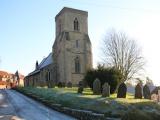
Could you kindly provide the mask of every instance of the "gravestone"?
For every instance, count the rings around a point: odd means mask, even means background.
[[[151,96],[151,100],[155,101],[153,102],[158,102],[158,95],[156,94],[152,94]]]
[[[68,89],[69,88],[72,88],[72,83],[69,81],[67,84]]]
[[[152,92],[151,99],[152,100],[155,102],[158,102],[159,104],[160,100],[160,90],[157,89],[157,93],[159,94],[153,93]]]
[[[151,94],[158,94],[158,90],[160,90],[160,85],[159,87],[155,87],[152,91]]]
[[[62,88],[63,84],[62,86],[62,82],[58,82],[58,88]]]
[[[110,87],[108,83],[103,83],[105,84],[101,87],[103,88],[102,93],[102,97],[109,97],[110,95]]]
[[[93,94],[97,95],[101,94],[101,84],[100,80],[96,78],[93,83]]]
[[[138,83],[135,88],[135,99],[142,99],[142,87],[140,83]]]
[[[118,89],[117,98],[126,98],[127,87],[125,83],[124,83],[120,84],[120,85]]]
[[[66,82],[62,82],[62,87],[64,88],[66,84],[64,83]]]
[[[83,86],[84,87],[83,81],[79,81],[78,86]]]
[[[80,81],[78,85],[78,93],[82,94],[83,92],[83,81]]]
[[[151,95],[150,90],[147,84],[143,87],[143,93],[144,99],[151,99]]]

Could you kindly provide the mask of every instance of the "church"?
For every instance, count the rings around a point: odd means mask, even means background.
[[[76,86],[78,83],[84,79],[84,76],[87,71],[88,70],[92,68],[92,47],[90,39],[88,33],[88,12],[71,8],[64,7],[56,16],[55,19],[56,28],[55,32],[56,36],[54,43],[52,47],[52,52],[45,58],[44,58],[39,64],[37,60],[35,67],[35,70],[28,74],[25,78],[25,86],[45,86],[52,87],[60,83],[66,84],[70,82],[74,85]]]

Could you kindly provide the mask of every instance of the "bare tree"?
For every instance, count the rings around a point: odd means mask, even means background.
[[[121,74],[122,74],[122,78],[121,82],[123,82],[130,79],[134,77],[134,75],[138,73],[139,71],[143,69],[144,63],[145,65],[144,59],[141,54],[141,50],[140,49],[137,45],[135,41],[129,38],[128,38],[126,34],[122,32],[117,32],[114,30],[108,33],[106,37],[105,35],[103,50],[105,59],[105,63],[108,63],[106,64],[112,67],[114,67],[119,70],[120,70]]]

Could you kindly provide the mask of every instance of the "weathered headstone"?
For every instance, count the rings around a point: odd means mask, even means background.
[[[126,98],[127,87],[125,83],[124,83],[120,84],[120,85],[118,89],[117,98]]]
[[[158,95],[156,94],[152,94],[151,96],[151,100],[155,101],[156,103],[158,100]]]
[[[81,87],[78,87],[78,93],[82,94],[83,92],[83,86],[79,86]]]
[[[158,90],[160,90],[160,85],[159,87],[155,87],[152,91],[151,94],[158,94]]]
[[[69,81],[67,84],[68,89],[69,88],[72,88],[72,83]]]
[[[103,83],[105,84],[101,87],[103,88],[102,93],[102,97],[109,97],[110,95],[110,87],[108,83]]]
[[[101,84],[100,80],[96,78],[93,83],[93,94],[97,95],[101,94]]]
[[[62,82],[58,82],[58,88],[62,88],[63,84],[62,86]]]
[[[82,94],[83,92],[83,81],[80,81],[78,85],[79,86],[78,89],[78,93]]]
[[[66,83],[65,85],[65,82],[62,82],[62,87],[65,87]]]
[[[142,99],[142,87],[140,83],[138,83],[135,88],[135,99]]]
[[[79,81],[78,86],[83,86],[83,81]]]
[[[150,90],[147,84],[143,87],[143,93],[144,99],[151,99],[151,95]]]

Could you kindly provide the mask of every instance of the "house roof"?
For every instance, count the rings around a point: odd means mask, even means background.
[[[0,76],[3,77],[8,78],[6,77],[11,77],[15,76],[15,74],[6,72],[7,71],[0,71]],[[23,76],[20,72],[19,75],[19,77],[20,79],[24,79],[24,74]]]
[[[0,71],[0,76],[3,76],[6,75],[4,76],[9,75],[8,73],[4,71]]]

